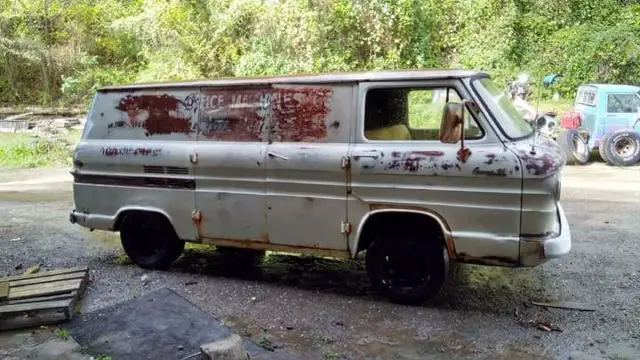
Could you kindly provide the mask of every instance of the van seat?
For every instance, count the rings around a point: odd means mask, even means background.
[[[398,124],[390,126],[376,129],[366,130],[365,133],[366,138],[370,140],[411,140],[411,134],[407,126],[403,124]]]

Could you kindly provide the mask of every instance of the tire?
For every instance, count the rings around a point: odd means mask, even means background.
[[[598,151],[601,158],[604,162],[609,163],[611,163],[610,162],[607,157],[605,150],[605,145],[608,141],[609,134],[605,134],[601,139],[598,147]]]
[[[185,242],[178,237],[172,225],[166,217],[160,214],[151,212],[137,212],[131,212],[126,214],[120,226],[120,235],[122,244],[126,253],[133,262],[142,268],[153,269],[166,269],[183,253]]]
[[[557,140],[560,147],[564,152],[566,154],[567,164],[574,165],[583,165],[588,162],[590,155],[590,151],[587,144],[576,129],[566,129],[558,135]]]
[[[446,249],[439,239],[426,239],[413,233],[406,232],[402,234],[381,234],[373,240],[366,253],[366,270],[373,287],[382,293],[393,302],[404,304],[419,304],[431,299],[439,294],[449,273],[449,260]]]
[[[216,246],[216,251],[223,254],[227,255],[231,258],[236,262],[241,264],[254,265],[261,263],[264,258],[266,252],[263,250],[247,249],[230,247]]]
[[[636,164],[640,159],[640,133],[634,131],[630,129],[620,129],[608,134],[603,141],[602,152],[606,161],[611,165],[616,166],[630,166]]]

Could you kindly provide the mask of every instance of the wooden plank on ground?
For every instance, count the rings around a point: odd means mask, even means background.
[[[58,300],[42,302],[8,305],[4,305],[0,306],[0,314],[8,314],[25,312],[43,310],[64,309],[68,311],[73,301],[72,299],[68,299],[64,300]]]
[[[29,298],[16,300],[9,300],[7,304],[18,304],[34,302],[38,302],[54,300],[71,299],[75,299],[78,295],[77,291],[70,292],[58,295],[46,296]]]
[[[4,282],[0,282],[0,301],[3,301],[7,299],[8,298],[9,290],[9,282],[5,281]]]
[[[66,269],[62,269],[47,271],[39,272],[34,274],[24,275],[19,275],[2,278],[0,278],[0,282],[5,281],[11,281],[28,279],[52,276],[77,272],[88,271],[88,267],[84,266],[79,267],[75,267]]]
[[[9,296],[10,300],[14,293],[23,292],[27,292],[35,290],[41,290],[62,287],[69,285],[74,285],[79,288],[81,285],[82,279],[73,279],[71,280],[66,280],[50,282],[38,284],[21,286],[10,286]]]
[[[15,293],[10,293],[9,298],[10,300],[14,300],[25,299],[31,297],[35,297],[55,295],[63,294],[79,290],[79,283],[75,283],[77,284],[72,284],[55,288],[36,289],[28,291],[17,292]]]
[[[73,272],[75,273],[64,274],[44,277],[28,279],[10,281],[11,288],[19,286],[32,285],[45,283],[64,280],[84,279],[88,273],[86,272]]]

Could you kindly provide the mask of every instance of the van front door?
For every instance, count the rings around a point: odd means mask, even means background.
[[[279,244],[283,250],[295,247],[298,251],[329,255],[336,254],[347,255],[347,234],[341,233],[341,226],[346,220],[347,179],[345,170],[341,166],[343,158],[347,156],[349,145],[349,135],[353,90],[352,86],[296,86],[274,86],[268,95],[270,118],[270,140],[266,150],[267,216],[268,241],[277,249]]]
[[[193,216],[199,240],[219,245],[249,246],[253,243],[266,243],[266,226],[265,209],[266,205],[265,166],[266,134],[264,125],[266,118],[262,102],[266,90],[259,88],[204,88],[200,101],[200,114],[198,126],[198,139],[195,151],[197,157],[194,161],[196,183],[195,200],[198,213]]]

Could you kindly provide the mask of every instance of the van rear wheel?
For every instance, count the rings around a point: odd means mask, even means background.
[[[157,213],[135,211],[126,214],[120,226],[120,235],[122,244],[126,253],[133,262],[143,268],[156,269],[166,269],[181,255],[184,249],[185,242],[178,237],[172,225],[165,216]]]
[[[418,304],[433,298],[438,295],[448,274],[449,259],[446,249],[439,239],[429,239],[406,231],[404,234],[380,234],[371,244],[367,251],[366,258],[366,267],[368,276],[374,287],[394,302],[404,304]]]

